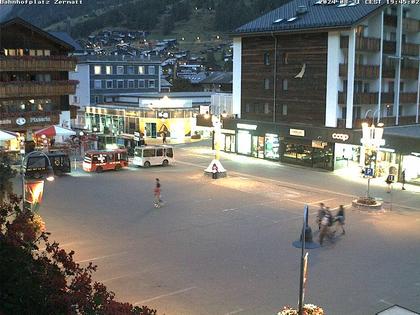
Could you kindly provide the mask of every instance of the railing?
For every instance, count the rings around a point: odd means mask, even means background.
[[[403,30],[406,32],[419,32],[420,30],[420,23],[418,20],[410,18],[404,18],[402,22]],[[384,19],[384,23],[386,26],[397,27],[397,17],[393,15],[385,15]]]
[[[417,80],[418,76],[418,73],[419,69],[417,68],[401,68],[401,74],[400,74],[402,79],[408,79]],[[385,78],[394,78],[395,76],[395,69],[396,68],[387,66],[382,69],[382,76]]]
[[[383,52],[387,54],[395,54],[396,52],[396,43],[397,42],[393,41],[384,40],[383,43]]]
[[[418,44],[406,43],[402,45],[402,53],[403,55],[418,56],[419,54],[419,46]]]
[[[378,93],[374,92],[375,93],[370,93],[356,92],[358,93],[354,93],[353,100],[353,104],[377,104],[378,100]],[[347,98],[347,93],[345,92],[338,92],[338,103],[341,104],[346,104]]]
[[[379,51],[380,49],[380,39],[375,38],[371,38],[360,36],[356,36],[356,50],[365,51]],[[349,37],[347,36],[341,36],[340,41],[340,48],[347,49],[348,47]]]
[[[77,59],[73,57],[61,56],[0,56],[0,71],[74,71],[77,63]]]
[[[406,125],[415,124],[416,120],[416,116],[399,116],[399,122],[398,120],[399,125]],[[395,116],[382,117],[381,115],[380,119],[380,123],[381,121],[383,123],[385,127],[395,125]],[[353,128],[356,129],[360,129],[362,125],[363,122],[367,122],[367,120],[365,119],[358,118],[353,120]],[[345,128],[346,126],[346,119],[337,119],[337,128]],[[375,122],[376,124],[376,119]]]
[[[78,81],[74,80],[65,80],[61,81],[42,82],[30,81],[22,81],[0,82],[0,98],[17,97],[25,97],[46,96],[50,96],[75,94],[76,88]]]
[[[355,77],[359,79],[375,79],[379,78],[379,66],[373,65],[355,65]],[[346,64],[340,64],[339,69],[339,75],[343,77],[346,77],[348,72],[347,67],[349,66]]]
[[[413,92],[405,92],[407,93],[401,92],[400,95],[399,102],[402,103],[416,103],[417,99],[417,93]],[[381,103],[385,103],[392,104],[394,103],[394,93],[382,93],[381,99]]]

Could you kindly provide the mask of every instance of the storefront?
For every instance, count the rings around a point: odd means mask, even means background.
[[[154,138],[161,137],[164,132],[168,138],[179,139],[189,136],[194,132],[195,121],[193,117],[199,109],[191,108],[161,108],[158,110],[147,108],[126,108],[119,106],[97,106],[87,107],[85,115],[87,129],[96,133],[115,136],[121,134],[133,134],[140,131],[145,138]]]
[[[232,140],[236,139],[236,153],[253,157],[278,161],[310,167],[331,170],[342,167],[346,167],[347,164],[357,165],[360,154],[360,141],[361,135],[359,131],[331,128],[306,126],[298,129],[289,125],[229,119],[223,122],[222,136],[224,143],[223,150],[227,152],[235,152],[232,149]],[[229,147],[226,146],[229,140]]]

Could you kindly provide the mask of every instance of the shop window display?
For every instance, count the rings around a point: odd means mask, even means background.
[[[279,140],[278,135],[270,134],[266,134],[265,139],[265,157],[268,159],[278,160],[279,158]]]

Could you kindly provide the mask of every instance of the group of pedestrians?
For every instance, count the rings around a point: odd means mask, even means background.
[[[321,246],[326,236],[330,239],[334,236],[339,227],[342,233],[340,234],[345,234],[345,228],[344,230],[345,220],[345,215],[344,206],[340,205],[338,210],[335,216],[331,213],[330,207],[326,207],[324,203],[320,203],[320,207],[318,211],[317,220],[319,231],[319,242]],[[331,230],[334,225],[336,226],[335,230]]]

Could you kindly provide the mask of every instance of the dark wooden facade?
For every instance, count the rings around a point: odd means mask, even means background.
[[[314,125],[325,125],[326,86],[327,78],[327,43],[328,37],[327,33],[309,33],[307,34],[279,35],[271,36],[250,37],[242,38],[242,77],[241,114],[244,119],[277,122],[281,121],[303,123]],[[294,78],[297,74],[301,72],[303,67],[306,67],[302,78]]]
[[[69,109],[68,95],[75,93],[77,81],[69,80],[68,72],[74,70],[77,61],[67,54],[74,49],[70,45],[23,20],[17,18],[0,24],[0,116],[3,122],[10,120],[10,124],[3,123],[3,127],[9,126],[15,129],[15,123],[16,117],[26,118],[25,125],[19,127],[19,132],[23,129],[28,129],[40,127],[54,123],[58,123],[58,112]],[[46,117],[42,119],[27,119],[27,117]]]

